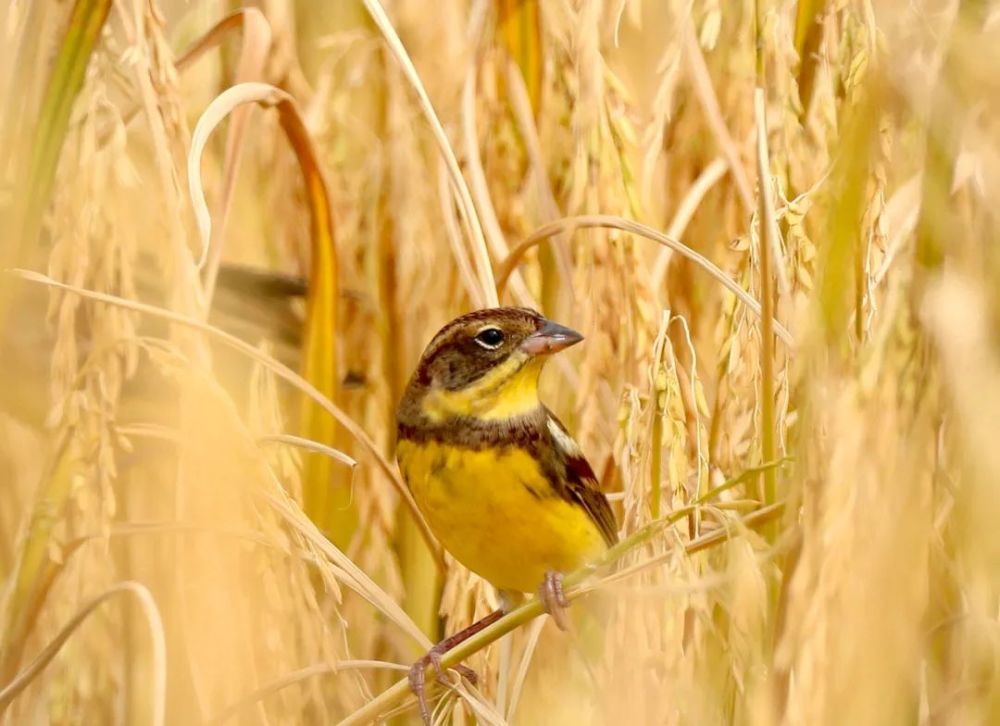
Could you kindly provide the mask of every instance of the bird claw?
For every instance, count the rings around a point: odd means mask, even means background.
[[[549,614],[561,630],[566,631],[570,627],[566,611],[569,605],[563,589],[563,574],[555,571],[546,571],[542,585],[540,585],[538,596],[545,612]]]
[[[461,664],[452,665],[452,669],[458,672],[461,678],[468,682],[470,685],[475,686],[478,684],[478,674],[470,667]]]
[[[499,620],[505,613],[501,610],[495,610],[458,633],[444,639],[431,648],[428,653],[413,664],[408,673],[408,680],[411,690],[417,699],[422,720],[427,726],[431,724],[430,713],[426,698],[426,670],[428,665],[432,665],[435,669],[437,681],[449,687],[455,685],[447,679],[442,662],[443,656],[451,649]],[[451,667],[474,686],[479,679],[474,671],[465,666],[457,664]]]
[[[436,680],[441,684],[445,686],[450,686],[454,685],[453,681],[449,679],[445,669],[442,664],[444,650],[438,650],[436,645],[428,654],[427,657],[436,672]],[[475,671],[467,666],[460,664],[455,664],[448,669],[458,672],[461,678],[467,681],[472,685],[476,685],[478,681],[478,676]]]
[[[421,718],[426,726],[430,726],[432,722],[426,696],[426,671],[428,664],[434,668],[437,682],[450,688],[454,684],[448,677],[445,669],[442,664],[442,658],[448,647],[440,648],[446,643],[440,643],[430,649],[427,654],[415,662],[410,668],[408,674],[408,680],[411,690],[417,698]],[[450,667],[459,673],[460,677],[475,686],[478,681],[478,676],[472,668],[459,664]]]
[[[430,726],[431,722],[429,709],[427,704],[425,682],[426,684],[426,666],[431,661],[427,655],[414,663],[410,668],[407,676],[410,688],[416,697],[420,714],[425,725]]]

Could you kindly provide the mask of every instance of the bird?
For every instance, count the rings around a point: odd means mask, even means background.
[[[583,341],[583,335],[528,308],[502,307],[470,311],[446,324],[426,346],[396,410],[397,435],[396,456],[400,471],[423,518],[442,545],[457,561],[498,588],[504,606],[460,632],[441,641],[409,669],[409,680],[425,724],[430,722],[425,693],[426,666],[432,665],[443,682],[441,658],[447,651],[501,617],[511,605],[534,591],[561,629],[566,627],[562,576],[598,559],[618,538],[614,513],[581,449],[559,419],[538,398],[539,377],[550,355]],[[457,669],[472,681],[475,675],[466,667]]]

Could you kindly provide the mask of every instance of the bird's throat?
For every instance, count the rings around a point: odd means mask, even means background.
[[[434,389],[427,392],[421,406],[424,414],[433,421],[437,422],[456,416],[473,417],[484,420],[500,420],[523,415],[536,410],[540,404],[538,396],[538,381],[544,360],[539,358],[525,360],[512,355],[510,358],[467,387],[454,391]]]

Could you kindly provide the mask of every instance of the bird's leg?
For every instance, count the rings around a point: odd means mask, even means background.
[[[550,615],[560,629],[566,631],[569,627],[566,611],[569,605],[563,590],[563,574],[556,571],[547,571],[538,592],[539,599],[546,613]]]
[[[426,699],[426,671],[428,664],[434,667],[438,682],[449,686],[442,664],[443,656],[450,650],[498,620],[504,615],[502,608],[492,612],[464,629],[442,640],[430,649],[427,654],[415,662],[411,667],[408,674],[409,685],[416,697],[423,722],[429,726],[431,722],[429,709]],[[477,680],[477,675],[473,670],[463,665],[452,666],[464,678],[474,685]]]

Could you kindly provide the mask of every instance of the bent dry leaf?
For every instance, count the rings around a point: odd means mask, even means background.
[[[216,205],[216,223],[208,249],[208,256],[202,282],[205,290],[203,317],[207,318],[222,256],[224,231],[230,210],[244,145],[243,142],[252,107],[242,106],[233,110],[231,123],[227,135],[221,189]],[[271,46],[271,28],[261,12],[255,8],[247,8],[229,17],[239,19],[243,32],[240,54],[236,74],[237,83],[260,80],[263,76],[265,61]]]
[[[213,222],[206,203],[200,175],[200,164],[205,145],[213,129],[240,106],[250,103],[276,108],[282,128],[296,156],[303,176],[311,223],[310,263],[303,359],[303,375],[330,401],[336,400],[338,384],[337,355],[337,265],[333,218],[327,188],[309,135],[296,104],[290,95],[268,83],[246,82],[229,88],[212,101],[199,120],[194,132],[188,162],[189,186],[202,244],[200,267],[206,263],[211,247]],[[311,457],[304,463],[303,486],[305,511],[341,548],[350,540],[357,525],[357,515],[351,502],[349,482],[340,481],[334,488],[332,463],[328,458]],[[302,408],[301,429],[303,435],[324,445],[334,446],[337,436],[335,422],[309,401],[305,401]]]

